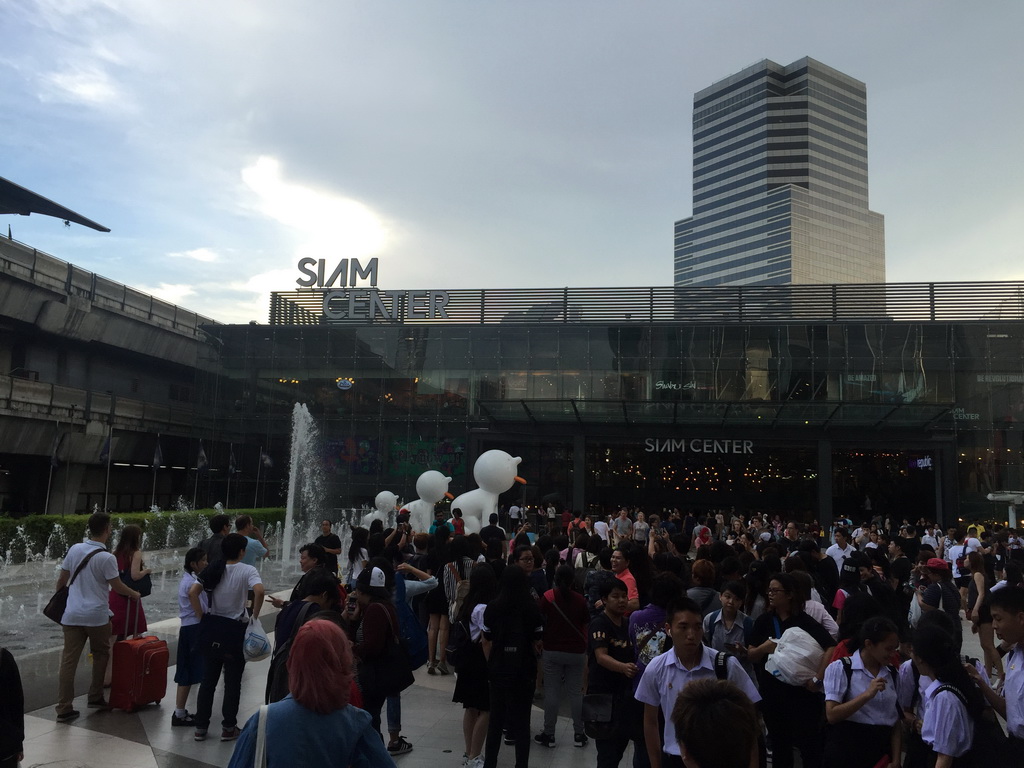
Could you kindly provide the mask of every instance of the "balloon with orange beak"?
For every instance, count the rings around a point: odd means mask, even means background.
[[[479,533],[490,514],[497,512],[499,495],[513,487],[516,482],[525,484],[525,480],[517,474],[522,457],[514,457],[502,450],[489,450],[480,455],[474,464],[473,475],[479,487],[455,498],[451,505],[452,510],[458,509],[462,510],[466,534]]]
[[[447,491],[452,478],[447,476],[436,470],[428,470],[419,476],[416,483],[416,490],[419,498],[402,507],[401,512],[408,512],[410,516],[410,527],[415,532],[427,532],[433,522],[435,504],[445,498],[452,499],[453,495]]]

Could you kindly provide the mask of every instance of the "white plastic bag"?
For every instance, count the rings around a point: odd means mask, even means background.
[[[268,636],[258,619],[250,617],[243,643],[243,650],[246,661],[261,661],[269,657],[272,652],[272,646]]]
[[[923,612],[917,594],[915,593],[911,600],[908,613],[908,620],[910,628],[917,628],[918,624]]]
[[[783,682],[795,686],[802,686],[809,682],[818,672],[824,651],[817,642],[805,631],[796,626],[786,630],[777,641],[776,649],[766,660],[766,671]]]

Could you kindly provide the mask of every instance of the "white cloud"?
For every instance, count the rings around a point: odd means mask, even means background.
[[[195,249],[177,252],[168,253],[168,258],[175,258],[188,259],[206,263],[215,262],[220,259],[220,255],[212,249],[204,247],[200,247]]]
[[[142,285],[136,286],[139,291],[150,294],[158,298],[173,304],[182,305],[184,300],[196,293],[196,291],[191,285],[185,284],[179,284],[161,283],[155,287],[142,286]]]
[[[95,66],[85,65],[80,67],[71,67],[63,71],[50,73],[43,76],[44,91],[41,95],[43,100],[63,101],[98,106],[120,103],[124,101],[121,91],[107,71]]]
[[[251,165],[242,170],[243,182],[255,196],[254,207],[265,215],[278,221],[293,230],[297,242],[296,255],[323,258],[367,257],[382,250],[389,241],[389,231],[381,217],[368,206],[356,200],[291,182],[283,178],[279,161],[273,157],[261,156]]]

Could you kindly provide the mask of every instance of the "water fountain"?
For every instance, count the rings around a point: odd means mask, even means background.
[[[292,435],[286,513],[280,559],[283,564],[294,560],[292,553],[297,511],[300,518],[308,519],[310,511],[322,512],[323,479],[319,446],[319,432],[306,405],[295,403],[292,415]]]

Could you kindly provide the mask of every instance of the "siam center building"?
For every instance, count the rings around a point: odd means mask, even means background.
[[[784,67],[766,59],[695,94],[693,113],[693,215],[675,223],[674,281],[677,286],[885,283],[883,216],[868,209],[868,167],[866,85],[813,59],[805,58]]]

